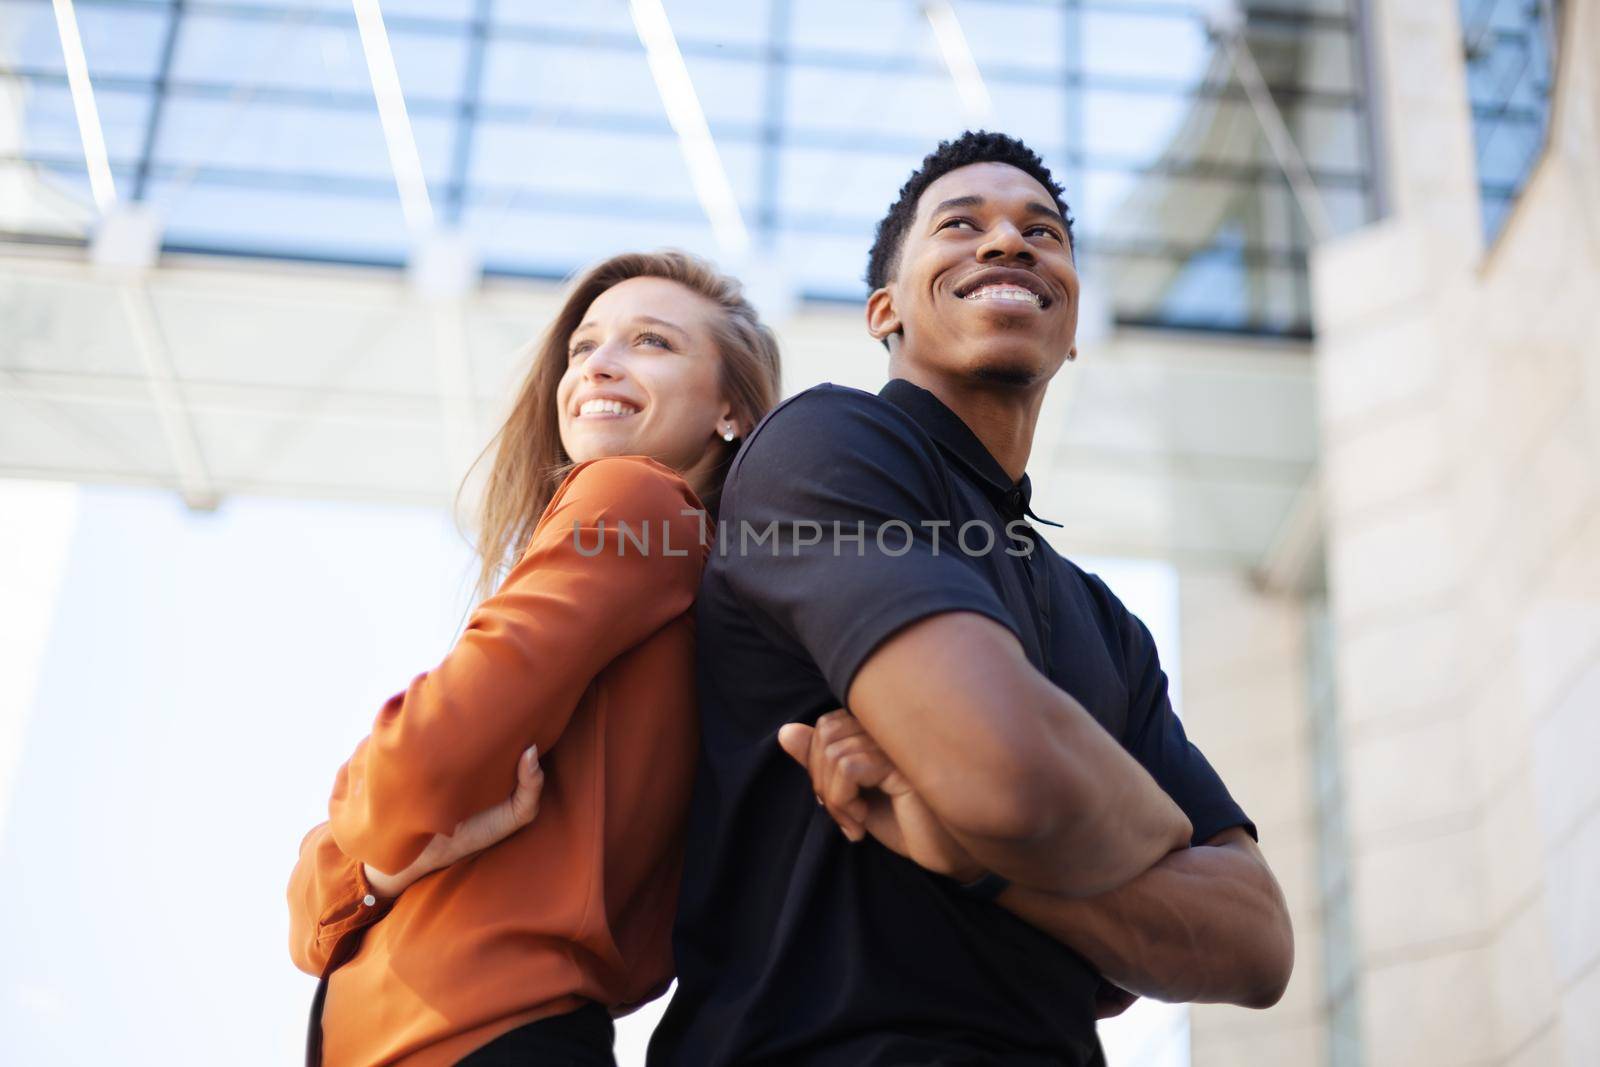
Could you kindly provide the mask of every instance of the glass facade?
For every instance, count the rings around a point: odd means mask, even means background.
[[[921,4],[907,0],[668,0],[665,5],[754,246],[811,299],[859,300],[871,230],[908,173],[937,141],[974,124],[1013,132],[1037,148],[1063,181],[1079,227],[1082,270],[1123,322],[1293,335],[1309,333],[1305,224],[1227,57],[1208,32],[1203,0],[961,0],[953,5],[993,104],[986,119],[965,111]],[[157,207],[170,249],[373,263],[402,263],[410,244],[349,0],[78,0],[76,6],[119,194]],[[576,4],[503,0],[386,0],[382,9],[435,212],[441,223],[464,231],[495,273],[556,277],[617,248],[673,245],[714,255],[717,250],[624,0]],[[1371,218],[1370,159],[1353,0],[1282,0],[1244,7],[1246,38],[1323,198],[1337,231]],[[0,171],[47,185],[68,205],[91,200],[50,0],[9,0],[0,14],[0,135]],[[74,237],[61,211],[7,228]]]
[[[1559,15],[1559,0],[1460,0],[1469,96],[1471,101],[1483,224],[1488,241],[1497,237],[1543,149],[1549,120],[1556,51],[1556,28]]]

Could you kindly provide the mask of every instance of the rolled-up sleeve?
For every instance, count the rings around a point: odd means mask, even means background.
[[[498,590],[475,609],[461,638],[443,661],[385,703],[368,737],[339,772],[329,809],[332,836],[345,855],[386,872],[400,871],[415,860],[434,834],[451,832],[461,820],[507,797],[514,784],[516,760],[530,743],[551,752],[590,682],[609,662],[691,608],[704,562],[703,522],[699,502],[680,477],[659,463],[639,457],[612,457],[580,465],[563,481],[532,536],[531,543]]]
[[[773,413],[750,439],[730,475],[719,525],[716,563],[739,599],[803,647],[842,702],[857,671],[883,641],[922,617],[966,610],[988,616],[1015,633],[1018,626],[976,564],[960,552],[950,520],[949,491],[934,445],[906,414],[868,393],[824,385],[800,394]]]

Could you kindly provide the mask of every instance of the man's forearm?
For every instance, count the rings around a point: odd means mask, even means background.
[[[1057,780],[1039,791],[1037,830],[1027,837],[989,834],[946,821],[950,833],[985,868],[1047,896],[1084,898],[1102,895],[1131,882],[1175,849],[1187,847],[1192,830],[1189,820],[1151,776],[1107,736],[1102,728],[1080,711],[1092,740],[1110,742],[1098,759],[1088,755],[1100,745],[1081,744],[1078,752],[1065,757]]]
[[[886,642],[859,670],[848,694],[850,708],[953,836],[981,865],[1019,883],[1052,893],[1087,896],[1113,890],[1148,869],[1169,851],[1189,844],[1189,821],[1143,767],[1076,701],[1030,664],[1017,638],[990,619],[965,612],[922,619]]]
[[[996,902],[1082,955],[1109,981],[1139,995],[1172,1002],[1227,1002],[1260,1009],[1276,1002],[1286,986],[1293,961],[1293,937],[1282,893],[1258,850],[1241,828],[1214,837],[1209,844],[1174,852],[1126,885],[1099,896],[1074,899],[1013,884]]]

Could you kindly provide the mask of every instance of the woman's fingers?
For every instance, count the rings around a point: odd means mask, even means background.
[[[778,732],[779,747],[808,773],[814,794],[846,835],[854,841],[865,837],[865,828],[844,809],[858,795],[857,790],[844,779],[831,786],[828,778],[837,771],[822,758],[824,733],[834,733],[840,725],[836,722],[830,727],[825,716],[818,720],[818,727],[812,727],[802,723],[786,723]]]
[[[809,773],[814,793],[848,838],[855,841],[865,838],[872,804],[862,790],[876,789],[892,794],[905,788],[898,770],[856,717],[842,708],[820,716],[814,727],[792,722],[781,727],[777,736],[781,748]]]
[[[512,828],[519,828],[533,821],[537,814],[544,781],[544,774],[538,760],[537,745],[525,750],[519,759],[517,770],[517,785],[509,801]]]
[[[812,727],[801,723],[789,723],[780,728],[778,735],[779,746],[803,768],[809,770],[809,750],[815,732]]]
[[[847,812],[857,822],[865,821],[867,813],[867,799],[861,795],[862,788],[874,788],[877,784],[874,773],[877,768],[873,753],[877,748],[870,738],[862,734],[835,741],[813,755],[813,759],[821,764],[822,796],[829,805]]]

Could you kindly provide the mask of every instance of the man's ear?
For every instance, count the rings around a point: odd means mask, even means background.
[[[894,307],[892,295],[888,287],[882,287],[873,291],[869,296],[866,303],[866,320],[868,331],[876,340],[885,341],[891,335],[902,332],[902,324]]]

